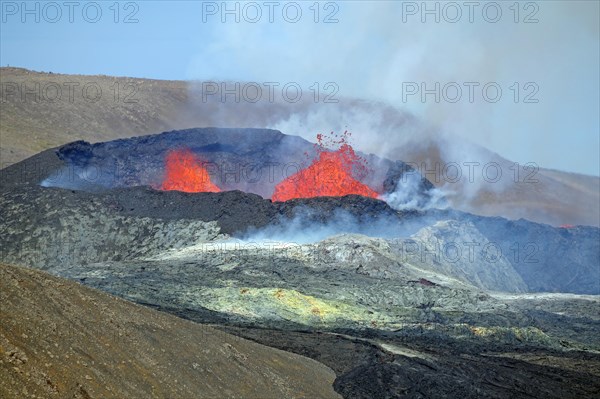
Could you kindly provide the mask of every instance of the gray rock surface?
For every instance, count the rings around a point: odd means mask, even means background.
[[[495,291],[518,292],[526,292],[528,287],[498,246],[483,236],[471,222],[459,222],[454,220],[438,221],[433,225],[421,229],[407,240],[403,240],[399,242],[400,249],[407,259],[423,268],[439,272],[444,275],[450,276],[484,289]]]

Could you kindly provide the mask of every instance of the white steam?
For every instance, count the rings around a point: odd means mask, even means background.
[[[445,192],[441,189],[435,188],[428,190],[426,197],[420,191],[421,176],[415,173],[405,173],[398,181],[395,190],[391,193],[382,195],[381,199],[385,201],[391,207],[396,210],[409,210],[413,209],[420,210],[427,210],[432,208],[445,209],[448,205],[445,199]]]
[[[344,234],[361,234],[366,236],[390,239],[408,237],[416,232],[424,226],[430,225],[436,221],[435,216],[423,214],[413,218],[405,218],[384,216],[370,217],[356,216],[343,209],[335,209],[332,214],[317,216],[317,210],[310,208],[296,208],[293,217],[280,216],[278,220],[264,227],[256,229],[251,229],[244,233],[235,237],[246,242],[255,242],[259,243],[270,242],[305,244],[314,243],[335,235]]]

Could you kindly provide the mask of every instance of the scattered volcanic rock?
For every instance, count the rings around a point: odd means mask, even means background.
[[[0,397],[5,398],[42,397],[81,398],[99,397],[140,398],[162,397],[201,398],[231,397],[236,398],[340,398],[331,387],[335,376],[331,370],[314,360],[263,346],[209,327],[197,324],[124,301],[103,293],[40,272],[12,266],[0,265]]]

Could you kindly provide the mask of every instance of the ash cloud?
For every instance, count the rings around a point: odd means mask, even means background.
[[[384,110],[369,114],[342,98],[360,98],[369,103],[385,103],[413,116],[430,130],[443,131],[486,147],[513,160],[523,163],[533,161],[542,166],[597,175],[599,162],[596,146],[590,149],[587,143],[598,143],[597,130],[599,47],[598,2],[527,2],[537,8],[531,24],[523,20],[532,10],[519,2],[519,16],[505,3],[500,4],[502,15],[499,21],[491,23],[482,15],[484,3],[479,4],[470,22],[468,10],[458,2],[463,17],[454,23],[430,14],[422,15],[422,2],[382,2],[375,6],[359,2],[339,3],[338,24],[316,24],[308,17],[297,23],[222,23],[216,18],[210,23],[212,44],[206,51],[200,51],[187,68],[191,79],[227,79],[240,82],[296,82],[305,90],[305,97],[312,97],[309,87],[319,82],[321,90],[327,82],[333,82],[340,88],[336,98],[343,104],[344,120],[328,114],[337,110],[321,101],[307,113],[301,109],[289,113],[287,117],[276,112],[270,116],[253,115],[249,118],[268,119],[268,125],[293,134],[296,129],[287,129],[286,122],[297,128],[304,124],[303,137],[312,138],[316,130],[339,130],[339,124],[366,137],[364,142],[357,145],[360,150],[386,156],[385,149],[402,142],[407,135],[421,134],[424,130],[403,125],[403,130],[381,128],[389,119]],[[437,101],[430,94],[423,102],[418,94],[407,98],[403,83],[425,83],[429,89],[436,84],[478,82],[477,96],[472,103],[467,98],[465,89],[459,102]],[[501,101],[493,103],[482,99],[481,88],[488,82],[497,83],[503,90]],[[524,85],[533,81],[539,88],[538,103],[524,103],[521,98],[528,92]],[[413,3],[420,10],[414,15],[406,15],[406,3]],[[563,154],[567,144],[577,146],[576,155]],[[273,38],[284,33],[286,38],[285,49]],[[515,90],[509,87],[519,81],[519,98],[514,102]],[[427,7],[446,8],[445,2],[434,2]],[[229,54],[236,54],[233,65]],[[260,114],[260,107],[253,107]]]

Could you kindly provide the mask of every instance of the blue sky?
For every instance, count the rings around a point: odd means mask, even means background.
[[[429,2],[427,6],[439,15],[423,13],[422,2],[360,2],[318,3],[319,15],[316,24],[314,2],[276,2],[272,23],[268,19],[269,9],[260,1],[257,8],[245,2],[238,3],[240,22],[230,13],[222,23],[222,2],[175,2],[147,1],[118,3],[119,14],[115,15],[115,2],[76,2],[71,23],[67,8],[59,2],[61,17],[45,2],[28,2],[27,6],[33,13],[23,15],[22,2],[1,1],[0,64],[71,74],[98,74],[166,79],[223,79],[264,82],[299,82],[305,88],[316,82],[337,82],[340,95],[382,101],[412,113],[427,123],[485,146],[509,159],[523,163],[536,162],[540,166],[595,175],[600,175],[599,76],[599,2],[520,2],[517,12],[512,2],[500,2],[501,16],[493,23],[496,10],[481,3],[473,11],[471,23],[468,9],[460,7],[461,17],[447,3]],[[465,82],[477,82],[478,88],[473,102],[466,101],[466,90],[458,102],[436,101],[433,95],[426,96],[423,103],[419,94],[406,97],[406,83],[435,87],[437,81],[441,88],[454,81],[465,91]],[[480,88],[491,82],[504,92],[500,101],[491,104],[483,98]],[[296,8],[297,3],[302,13],[298,22],[292,23]],[[258,8],[262,14],[257,22],[250,22]],[[329,13],[337,23],[322,22]],[[93,24],[97,7],[103,12]],[[130,13],[134,23],[123,23]],[[528,93],[536,102],[524,102]],[[519,92],[518,102],[513,101],[516,88]],[[229,2],[226,6],[233,9],[237,3]]]

